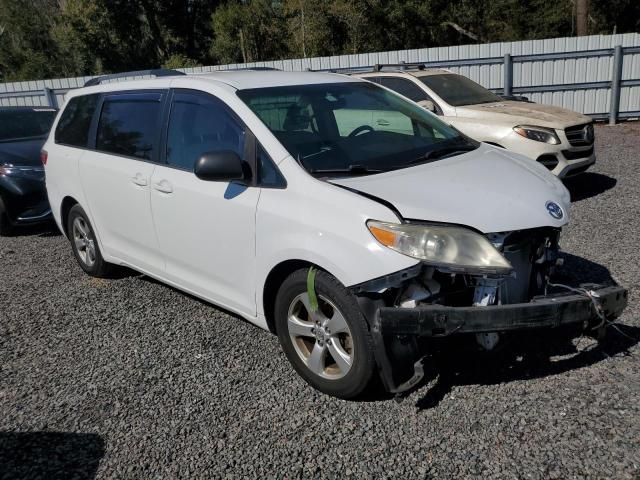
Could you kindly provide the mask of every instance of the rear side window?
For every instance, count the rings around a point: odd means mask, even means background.
[[[104,101],[99,121],[96,142],[96,149],[100,151],[133,157],[145,160],[153,160],[156,151],[160,117],[162,93],[133,93],[131,94],[120,94],[107,96]]]
[[[244,158],[245,133],[244,128],[230,113],[228,109],[223,103],[212,96],[184,91],[177,91],[174,96],[171,112],[167,138],[167,164],[184,170],[193,171],[197,159],[203,154],[208,152],[227,151],[235,152],[240,158]]]
[[[409,80],[397,77],[378,77],[377,80],[380,84],[416,102],[427,99],[426,93],[419,87],[411,81]]]
[[[70,100],[62,114],[55,131],[55,142],[57,143],[80,147],[87,147],[90,125],[99,97],[97,94],[75,97]]]

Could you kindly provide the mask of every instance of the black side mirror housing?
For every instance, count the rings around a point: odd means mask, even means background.
[[[230,151],[219,151],[215,152],[206,152],[195,162],[194,173],[200,179],[206,181],[230,181],[245,180],[246,177],[242,159],[234,152]]]

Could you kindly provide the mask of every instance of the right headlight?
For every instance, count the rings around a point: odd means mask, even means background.
[[[511,265],[485,237],[466,228],[446,225],[434,225],[400,224],[375,221],[367,221],[367,227],[376,240],[384,246],[403,254],[452,271],[475,273],[509,273],[512,269]]]
[[[512,129],[518,134],[524,137],[532,140],[546,143],[554,145],[559,145],[561,142],[554,130],[549,128],[526,125],[518,125]]]

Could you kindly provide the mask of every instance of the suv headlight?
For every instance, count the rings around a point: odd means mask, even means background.
[[[400,253],[449,270],[463,272],[496,273],[502,274],[511,272],[512,266],[490,242],[483,236],[465,228],[453,226],[439,225],[398,224],[374,221],[368,221],[366,226],[379,243]]]
[[[520,125],[513,128],[516,133],[524,137],[532,140],[546,143],[554,145],[559,145],[561,142],[554,130],[549,128],[534,126],[524,125]]]

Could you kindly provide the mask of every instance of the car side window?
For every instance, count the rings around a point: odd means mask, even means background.
[[[166,154],[166,160],[169,165],[192,172],[196,162],[201,155],[208,152],[225,151],[235,152],[240,158],[244,158],[245,132],[244,128],[221,101],[211,96],[203,94],[177,91],[174,95],[171,110],[167,135]]]
[[[411,81],[403,78],[395,77],[377,77],[380,84],[416,102],[429,99],[426,93],[418,86]]]
[[[145,160],[153,160],[156,146],[158,128],[161,112],[162,93],[126,93],[107,96],[104,101],[98,126],[96,145],[96,150],[133,157]]]
[[[69,100],[56,127],[54,138],[56,143],[79,147],[87,147],[89,136],[90,125],[99,99],[99,94],[88,95],[75,97]]]

